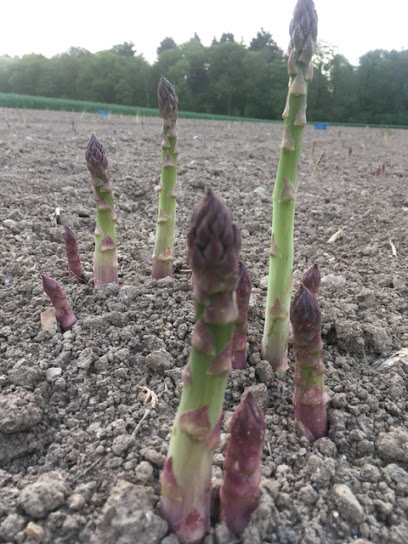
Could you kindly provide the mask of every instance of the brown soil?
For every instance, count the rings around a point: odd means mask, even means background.
[[[247,388],[251,388],[265,413],[267,427],[263,461],[261,501],[241,540],[215,521],[205,544],[262,543],[302,544],[373,543],[405,544],[408,540],[408,434],[407,399],[408,355],[391,356],[408,345],[408,241],[408,133],[403,131],[330,127],[324,132],[306,128],[300,169],[296,216],[294,283],[296,288],[303,269],[317,261],[323,278],[318,298],[322,309],[330,428],[328,436],[312,444],[298,435],[292,416],[292,369],[279,381],[260,355],[265,303],[272,192],[282,126],[263,123],[235,123],[180,120],[176,259],[174,278],[157,281],[150,278],[160,163],[161,120],[87,114],[0,110],[0,358],[0,543],[177,543],[158,514],[159,474],[165,458],[173,417],[180,398],[180,372],[187,360],[193,320],[193,302],[186,260],[186,233],[191,212],[208,184],[227,203],[243,233],[242,257],[251,273],[253,284],[248,333],[248,369],[231,373],[225,399],[225,421]],[[92,188],[83,157],[87,142],[93,132],[101,139],[107,151],[117,207],[120,284],[99,288],[68,282],[62,237],[64,224],[76,231],[86,276],[91,281],[92,269],[94,210]],[[40,315],[50,304],[42,290],[41,273],[58,279],[72,303],[79,322],[71,332],[42,332]],[[214,459],[214,489],[220,482],[227,430],[224,422],[221,442]],[[385,164],[384,175],[374,176],[375,169]],[[60,208],[59,223],[55,223],[55,208]],[[341,229],[335,241],[328,240]]]

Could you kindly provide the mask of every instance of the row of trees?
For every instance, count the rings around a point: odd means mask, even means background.
[[[140,55],[135,54],[132,42],[126,42],[110,49],[93,54],[81,48],[72,48],[67,52],[48,59],[41,55],[32,54],[18,58],[0,57],[0,92],[25,94],[151,107],[157,106],[156,91],[160,75],[164,75],[174,84],[180,99],[180,109],[190,111],[270,119],[279,119],[283,108],[287,89],[286,53],[279,48],[269,32],[262,29],[247,47],[241,43],[236,42],[232,34],[224,34],[208,47],[204,46],[197,35],[184,44],[178,45],[170,38],[165,38],[158,47],[158,59],[152,66]],[[308,120],[324,120],[334,122],[399,124],[408,124],[408,51],[371,51],[361,57],[359,67],[354,67],[343,57],[326,44],[321,44],[315,56],[315,75],[309,91]]]

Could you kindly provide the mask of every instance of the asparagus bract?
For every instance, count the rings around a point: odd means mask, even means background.
[[[298,0],[290,27],[291,38],[288,61],[289,87],[285,109],[282,115],[284,121],[282,142],[273,196],[272,234],[270,247],[269,268],[269,278],[262,350],[263,355],[278,373],[284,373],[287,369],[287,352],[289,321],[289,311],[292,286],[294,212],[295,208],[296,181],[304,128],[306,121],[307,89],[312,77],[312,56],[316,45],[317,29],[317,17],[313,0]]]
[[[157,279],[169,276],[173,274],[173,251],[175,232],[176,198],[177,160],[178,154],[176,124],[178,113],[178,98],[171,83],[161,75],[158,87],[158,108],[163,120],[163,129],[161,175],[159,189],[159,206],[152,266],[152,277]]]
[[[242,400],[232,417],[230,431],[224,465],[224,479],[220,490],[221,512],[221,519],[225,519],[228,526],[235,534],[239,535],[244,531],[257,504],[261,479],[260,465],[262,457],[265,428],[264,416],[262,410],[257,404],[252,394],[248,392]]]
[[[96,208],[95,247],[93,263],[94,285],[101,285],[109,283],[118,283],[118,268],[116,246],[116,215],[111,186],[109,180],[109,174],[108,161],[102,144],[96,136],[92,135],[88,144],[85,156],[88,169],[91,174],[95,192]]]
[[[236,292],[237,296],[238,312],[238,317],[235,323],[232,345],[232,369],[242,369],[246,368],[247,360],[247,344],[246,340],[247,322],[247,314],[251,292],[252,284],[249,274],[243,262],[241,260],[238,265],[238,283]]]
[[[42,278],[44,291],[50,299],[55,311],[55,315],[60,325],[63,332],[70,330],[78,320],[72,311],[71,306],[60,286],[58,282],[54,279],[43,274]]]
[[[293,397],[294,413],[295,420],[298,422],[301,433],[312,441],[327,435],[327,419],[326,410],[327,396],[324,389],[324,380],[323,347],[321,339],[321,312],[315,295],[320,283],[320,274],[315,264],[303,276],[298,290],[293,299],[290,312],[290,317],[293,330],[293,342],[295,357],[295,364],[294,377],[295,389]],[[309,289],[306,284],[310,285],[314,291]]]
[[[167,459],[161,477],[161,513],[182,543],[196,543],[201,541],[209,527],[210,489],[211,471],[213,452],[219,441],[220,422],[227,378],[231,365],[231,342],[234,323],[238,314],[235,292],[237,284],[238,264],[241,239],[238,227],[233,223],[229,209],[209,190],[193,214],[188,237],[188,260],[193,272],[192,285],[195,298],[195,323],[192,335],[192,345],[189,360],[183,371],[183,391],[173,427]]]
[[[75,278],[80,283],[84,283],[84,279],[78,249],[76,238],[74,233],[69,227],[65,227],[64,236],[64,241],[68,265],[68,278]]]

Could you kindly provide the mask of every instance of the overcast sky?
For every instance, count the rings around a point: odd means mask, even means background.
[[[184,43],[197,33],[204,45],[210,45],[214,35],[218,40],[223,32],[233,33],[237,42],[242,40],[247,46],[261,28],[270,32],[280,47],[286,51],[288,40],[288,28],[296,0],[208,0],[201,2],[194,0],[92,0],[71,0],[62,2],[57,0],[2,0],[0,24],[0,55],[21,56],[28,53],[41,53],[48,57],[65,51],[72,46],[85,48],[93,53],[127,41],[132,41],[138,54],[142,53],[151,64],[156,58],[156,50],[161,41],[168,36],[173,38],[177,44]],[[371,0],[315,0],[319,21],[319,38],[331,44],[353,64],[357,64],[360,56],[372,49],[408,49],[407,15],[408,11],[407,0],[388,0],[382,3]]]

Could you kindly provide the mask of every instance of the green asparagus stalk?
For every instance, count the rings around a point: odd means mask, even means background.
[[[72,311],[71,306],[60,286],[58,282],[54,279],[43,274],[42,278],[44,291],[49,297],[54,308],[57,321],[58,321],[63,332],[70,330],[78,320]]]
[[[94,283],[95,286],[110,283],[118,283],[118,268],[116,248],[116,215],[111,186],[109,180],[109,174],[108,161],[102,144],[96,136],[92,135],[88,144],[85,156],[88,169],[91,175],[95,191],[96,209],[95,246],[93,263]]]
[[[252,285],[250,276],[243,262],[241,260],[238,265],[238,284],[236,292],[237,296],[238,312],[238,317],[235,323],[232,345],[232,369],[242,369],[246,368],[247,360],[247,341],[246,337],[247,325],[247,314],[251,292]]]
[[[296,181],[304,127],[306,123],[307,90],[312,77],[312,58],[315,48],[317,33],[317,16],[314,6],[313,0],[298,0],[290,27],[291,40],[288,61],[289,87],[285,109],[282,115],[284,122],[280,154],[273,196],[272,234],[271,238],[269,264],[269,277],[264,331],[262,345],[263,357],[268,360],[274,369],[281,374],[287,370],[287,354],[290,300],[292,289],[293,239]]]
[[[312,441],[327,435],[327,418],[326,411],[327,395],[324,389],[324,380],[323,347],[321,337],[321,312],[316,297],[320,282],[320,274],[316,264],[304,273],[298,290],[293,299],[290,311],[290,315],[293,332],[293,341],[295,357],[295,364],[294,377],[295,389],[293,397],[294,415],[301,433]]]
[[[172,85],[168,80],[161,76],[158,87],[158,108],[163,120],[163,129],[161,175],[159,189],[159,206],[152,266],[152,277],[157,279],[173,275],[173,250],[175,234],[176,199],[177,161],[178,154],[176,124],[178,113],[178,98]]]
[[[260,467],[262,456],[265,431],[265,424],[263,412],[256,402],[252,394],[249,391],[241,401],[231,420],[231,425],[224,465],[224,477],[220,492],[221,518],[235,534],[240,535],[245,529],[249,522],[251,514],[257,506],[261,476]]]
[[[188,237],[188,260],[192,270],[192,285],[195,298],[195,310],[196,320],[192,335],[192,344],[189,361],[183,371],[183,391],[175,419],[167,458],[161,476],[161,513],[182,543],[197,543],[201,541],[209,527],[210,493],[210,484],[213,452],[219,441],[221,415],[228,372],[231,368],[231,348],[233,327],[238,314],[235,292],[237,284],[238,264],[241,241],[239,229],[232,221],[231,214],[221,200],[210,189],[193,214]]]
[[[79,255],[77,243],[76,238],[74,232],[70,228],[66,226],[64,233],[64,241],[68,265],[68,278],[75,278],[80,284],[85,282],[82,270],[82,267]]]

